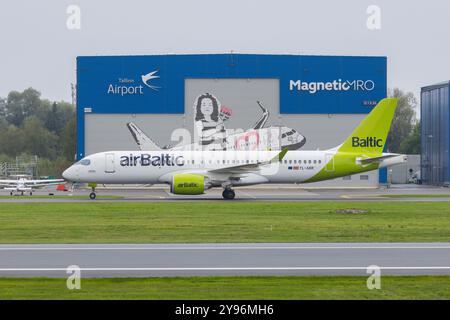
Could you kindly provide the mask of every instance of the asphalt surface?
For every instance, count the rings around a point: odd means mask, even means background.
[[[388,188],[319,189],[309,189],[294,185],[263,185],[263,186],[235,188],[236,198],[232,201],[359,201],[450,201],[450,188],[445,188],[410,185],[401,185]],[[223,201],[220,189],[212,189],[201,195],[192,196],[176,195],[171,194],[166,186],[155,186],[144,188],[140,187],[132,188],[117,187],[113,188],[97,188],[97,202],[143,202],[166,201],[201,201],[205,200],[216,201]],[[0,202],[91,202],[88,196],[91,190],[83,189],[77,189],[67,192],[63,192],[52,190],[36,190],[33,196],[28,195],[9,197],[9,193],[0,190]],[[386,197],[386,195],[394,196],[407,195],[409,197]],[[119,198],[102,198],[102,196],[113,196]],[[49,192],[55,195],[48,198]],[[39,196],[48,196],[40,199]],[[421,195],[416,197],[413,195]],[[428,195],[428,197],[421,196]]]
[[[354,243],[348,244],[330,243],[314,244],[292,243],[277,243],[275,244],[159,244],[155,245],[135,244],[89,245],[0,245],[0,276],[5,277],[30,276],[67,277],[67,267],[74,265],[81,267],[81,277],[139,277],[228,275],[360,275],[367,276],[367,267],[375,265],[381,268],[381,275],[450,275],[450,243]]]

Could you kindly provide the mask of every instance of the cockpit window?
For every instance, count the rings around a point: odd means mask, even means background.
[[[91,162],[89,159],[83,159],[79,161],[78,164],[86,166],[89,166]]]

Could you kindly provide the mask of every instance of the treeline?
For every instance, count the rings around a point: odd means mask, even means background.
[[[413,93],[409,92],[406,93],[397,88],[389,91],[389,96],[398,98],[398,104],[390,130],[387,143],[390,152],[405,154],[420,154],[420,121],[417,119],[415,110],[418,105],[417,101]]]
[[[64,168],[73,162],[75,154],[76,134],[76,119],[74,106],[66,102],[52,102],[46,99],[41,99],[41,93],[31,87],[22,92],[14,91],[10,92],[6,98],[0,98],[0,162],[15,162],[16,156],[37,155],[39,159],[39,174],[59,176]]]

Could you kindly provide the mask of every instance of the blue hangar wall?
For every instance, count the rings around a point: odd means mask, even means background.
[[[276,96],[279,115],[286,118],[302,115],[363,115],[369,112],[377,102],[386,96],[387,88],[387,57],[276,55],[248,54],[196,54],[192,55],[103,56],[77,56],[77,159],[86,155],[86,140],[91,138],[85,128],[87,116],[92,116],[130,114],[137,115],[141,114],[162,116],[187,114],[185,88],[188,79],[277,79],[278,92]],[[380,172],[380,182],[386,181],[385,173]]]

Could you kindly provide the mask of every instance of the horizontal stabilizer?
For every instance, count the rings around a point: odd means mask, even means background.
[[[357,162],[364,165],[367,164],[375,163],[379,163],[385,160],[396,157],[401,156],[403,155],[399,154],[389,153],[391,154],[385,154],[381,156],[376,157],[364,158],[357,158]]]

